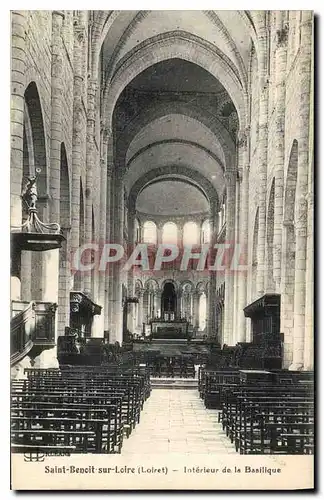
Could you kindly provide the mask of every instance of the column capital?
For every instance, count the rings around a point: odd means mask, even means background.
[[[230,169],[232,170],[225,170],[224,174],[226,182],[229,183],[235,183],[237,172],[238,171],[234,170]]]
[[[287,23],[281,29],[277,30],[276,35],[276,48],[278,49],[287,47],[288,43],[289,28]]]
[[[246,148],[247,146],[248,132],[245,130],[241,130],[243,131],[239,131],[237,138],[237,146],[240,148]]]

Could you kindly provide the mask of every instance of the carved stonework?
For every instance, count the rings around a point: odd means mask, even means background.
[[[238,141],[237,143],[239,148],[246,148],[247,146],[247,136],[246,132],[239,132],[238,137]]]
[[[288,38],[289,30],[287,25],[282,28],[283,29],[277,30],[277,47],[279,48],[287,46],[288,42]]]

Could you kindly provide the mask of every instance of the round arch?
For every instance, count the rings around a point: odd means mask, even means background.
[[[127,151],[131,143],[145,126],[157,119],[170,114],[177,114],[186,116],[197,120],[209,129],[217,138],[224,154],[225,162],[225,167],[230,167],[233,163],[235,156],[235,144],[229,132],[220,120],[214,115],[207,110],[192,105],[188,106],[184,103],[178,102],[173,103],[161,103],[153,105],[150,108],[140,111],[131,122],[129,122],[116,141],[117,164],[123,165],[125,162]]]
[[[210,204],[210,210],[218,210],[218,195],[212,184],[200,173],[188,167],[178,166],[167,166],[169,167],[157,168],[150,171],[135,182],[130,191],[129,198],[129,211],[135,211],[136,207],[136,201],[139,194],[150,182],[159,178],[160,177],[177,174],[196,182],[197,184],[203,191]]]
[[[133,155],[129,160],[126,165],[126,169],[128,169],[133,161],[138,157],[147,151],[160,145],[169,144],[184,144],[190,147],[195,148],[204,152],[208,155],[219,164],[224,172],[225,167],[222,161],[211,151],[205,147],[195,142],[187,140],[179,139],[165,139],[167,140],[162,140],[150,143],[150,144],[142,148]]]
[[[103,119],[108,129],[112,130],[113,111],[119,96],[126,86],[139,74],[149,67],[164,60],[178,58],[191,62],[205,69],[223,85],[233,102],[239,118],[240,128],[244,127],[246,114],[244,94],[238,72],[231,60],[212,44],[199,37],[183,31],[172,31],[147,39],[129,52],[119,63],[112,79],[104,90],[103,105]]]

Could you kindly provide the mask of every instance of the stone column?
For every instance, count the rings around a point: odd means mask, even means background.
[[[100,139],[101,137],[100,145],[101,149],[100,168],[100,211],[99,230],[99,239],[100,255],[104,244],[106,243],[106,219],[109,215],[106,210],[107,204],[107,160],[108,134],[108,130],[104,128],[101,130]],[[105,329],[105,317],[107,317],[107,307],[105,287],[106,283],[106,270],[94,270],[99,273],[98,300],[97,299],[98,304],[102,306],[101,314],[93,325],[93,336],[103,336],[103,332]]]
[[[106,170],[107,168],[106,185],[106,207],[105,211],[106,217],[105,216],[106,230],[106,243],[110,244],[113,243],[113,204],[112,189],[113,181],[112,183],[113,167],[113,145],[112,136],[110,135],[107,139],[107,146],[106,150],[107,158]],[[112,314],[112,306],[113,294],[112,285],[113,281],[112,266],[107,266],[105,273],[105,309],[104,330],[111,330]]]
[[[131,255],[134,250],[135,246],[135,241],[136,237],[135,230],[135,220],[136,216],[135,211],[132,207],[128,207],[128,244],[124,251],[127,252],[127,259]],[[128,284],[128,295],[134,298],[135,294],[135,289],[134,266],[128,272],[127,280]],[[129,313],[128,322],[130,331],[134,331],[136,326],[135,321],[135,304],[129,304]]]
[[[309,163],[308,186],[308,194],[307,198],[308,204],[308,215],[307,219],[308,223],[307,232],[307,251],[306,274],[306,287],[305,310],[305,332],[304,355],[304,370],[313,370],[314,366],[314,155],[313,149],[314,133],[313,127],[314,119],[314,46],[312,46],[311,78],[310,99],[310,113],[309,126],[310,130],[309,139]]]
[[[22,222],[21,194],[22,190],[23,162],[23,141],[24,119],[24,109],[25,101],[24,97],[25,87],[25,77],[24,79],[26,60],[26,28],[28,11],[11,11],[11,105],[10,109],[11,121],[11,139],[10,162],[10,193],[11,215],[11,226],[20,226]],[[20,271],[11,273],[11,296],[12,300],[21,300],[21,276]]]
[[[236,172],[232,170],[225,172],[226,182],[226,243],[231,245],[230,251],[226,251],[224,260],[225,264],[225,296],[224,339],[224,343],[228,345],[232,345],[234,332],[233,331],[234,326],[233,322],[234,308],[234,279],[233,270],[231,270],[231,258],[233,246],[235,243],[235,215],[236,185]]]
[[[276,79],[275,124],[275,156],[274,163],[275,189],[274,212],[273,258],[273,277],[275,284],[277,293],[280,293],[281,273],[282,245],[283,206],[284,194],[285,129],[285,109],[286,87],[287,46],[288,44],[288,28],[283,26],[284,18],[284,11],[276,11],[276,20],[277,42],[275,57]]]
[[[295,231],[296,239],[295,265],[294,324],[293,363],[290,368],[294,370],[303,369],[304,361],[305,321],[306,277],[307,241],[307,225],[308,205],[307,201],[308,187],[309,151],[310,106],[311,76],[312,48],[312,36],[313,20],[311,11],[302,11],[300,55],[300,89],[299,122],[298,161],[298,169],[296,193],[296,201]]]
[[[248,149],[249,133],[247,129],[240,134],[238,145],[242,153],[241,187],[240,185],[241,195],[240,218],[240,227],[239,236],[240,250],[242,259],[240,263],[246,266],[248,265],[248,240],[249,198],[249,158]],[[238,296],[237,327],[236,338],[237,342],[246,342],[246,319],[243,310],[247,303],[247,270],[238,272]]]
[[[143,302],[144,294],[144,289],[142,289],[139,291],[138,298],[139,299],[138,306],[138,321],[137,328],[141,333],[143,332],[144,312],[144,306]]]
[[[124,203],[123,180],[121,168],[117,168],[115,171],[114,182],[114,225],[114,243],[121,245],[123,245],[124,212]],[[112,325],[114,325],[115,337],[114,341],[122,342],[122,278],[121,274],[122,262],[114,264],[113,283],[113,312]]]
[[[49,217],[51,222],[60,222],[60,181],[61,159],[62,127],[62,92],[63,88],[62,75],[62,39],[61,32],[64,15],[62,11],[52,11],[52,53],[51,76],[51,125],[50,158],[49,186],[50,198],[50,206]],[[47,251],[42,253],[42,295],[41,300],[45,302],[52,302],[58,304],[59,300],[59,249]],[[41,358],[46,357],[46,361],[52,366],[57,364],[56,355],[56,350],[55,348]],[[58,331],[58,318],[56,314],[55,329],[55,339],[57,339]],[[39,365],[45,364],[45,359]],[[62,307],[62,300],[59,305]]]
[[[209,274],[209,284],[207,297],[206,326],[206,333],[209,338],[213,338],[215,335],[215,304],[216,292],[217,280],[215,271],[211,271]],[[210,247],[213,249],[217,242],[218,228],[218,207],[216,203],[211,207],[211,214],[210,218],[211,228],[211,243]]]
[[[62,58],[63,43],[61,33],[62,25],[64,17],[64,13],[60,11],[52,11],[52,55],[51,78],[51,137],[50,160],[50,165],[49,188],[51,200],[50,220],[53,222],[59,221],[60,211],[60,180],[61,158],[62,130],[62,109],[63,105],[62,101],[63,87],[62,74],[63,76],[63,56]]]
[[[155,290],[154,295],[154,316],[158,318],[161,318],[161,298],[162,294],[161,290]]]
[[[92,79],[88,81],[87,104],[87,124],[86,173],[85,205],[85,243],[92,243],[92,219],[93,197],[93,174],[95,167],[95,137],[96,105],[96,98],[97,84],[96,80]],[[86,272],[84,276],[84,290],[91,295],[92,289],[92,272]],[[90,263],[91,256],[91,252],[86,252],[84,260],[86,265]]]
[[[20,226],[22,221],[21,197],[23,168],[23,145],[24,111],[25,74],[26,56],[26,28],[28,11],[11,11],[11,18],[11,96],[11,140],[10,163],[10,173],[11,177],[10,181],[11,215],[11,226]]]
[[[82,60],[83,48],[85,37],[85,26],[81,24],[77,18],[74,19],[74,37],[73,60],[74,75],[73,86],[73,119],[72,142],[72,163],[71,210],[71,251],[74,253],[79,246],[80,236],[79,232],[80,216],[80,185],[81,169],[83,144],[86,136],[86,120],[85,113],[82,102],[83,76]],[[81,276],[81,289],[83,289],[82,278]],[[74,290],[76,287],[76,280],[74,280]]]
[[[236,209],[235,220],[235,243],[233,248],[233,252],[237,252],[237,243],[239,243],[240,237],[240,212],[241,208],[240,206],[241,192],[242,172],[240,168],[242,164],[243,158],[243,154],[241,148],[238,148],[238,163],[239,167],[238,174],[236,177],[236,196],[235,205]],[[233,313],[233,335],[232,342],[234,346],[237,342],[238,334],[238,326],[237,324],[239,315],[238,306],[238,298],[239,290],[238,292],[239,282],[239,274],[235,264],[232,269],[233,277],[233,288],[234,286],[233,298],[234,308]]]
[[[199,329],[199,302],[201,293],[199,291],[195,291],[193,295],[193,327]]]
[[[258,183],[259,219],[258,242],[258,248],[257,252],[258,258],[257,283],[257,295],[261,297],[264,293],[265,271],[265,254],[266,232],[266,208],[267,186],[268,142],[268,115],[269,93],[268,70],[268,32],[266,26],[262,26],[259,30],[258,40],[259,56],[258,60],[259,62],[258,68],[259,78],[259,125],[258,148]]]

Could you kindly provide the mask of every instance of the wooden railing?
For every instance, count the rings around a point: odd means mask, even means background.
[[[34,347],[35,353],[39,354],[42,350],[50,347],[54,347],[55,343],[55,318],[56,304],[45,302],[34,302],[12,301],[11,338],[11,366],[22,360]]]
[[[12,365],[18,362],[29,352],[33,345],[31,337],[35,326],[35,309],[34,311],[35,303],[30,301],[24,309],[18,312],[19,306],[25,305],[23,303],[15,304],[16,308],[13,307],[13,311],[16,315],[11,320],[11,363]]]

